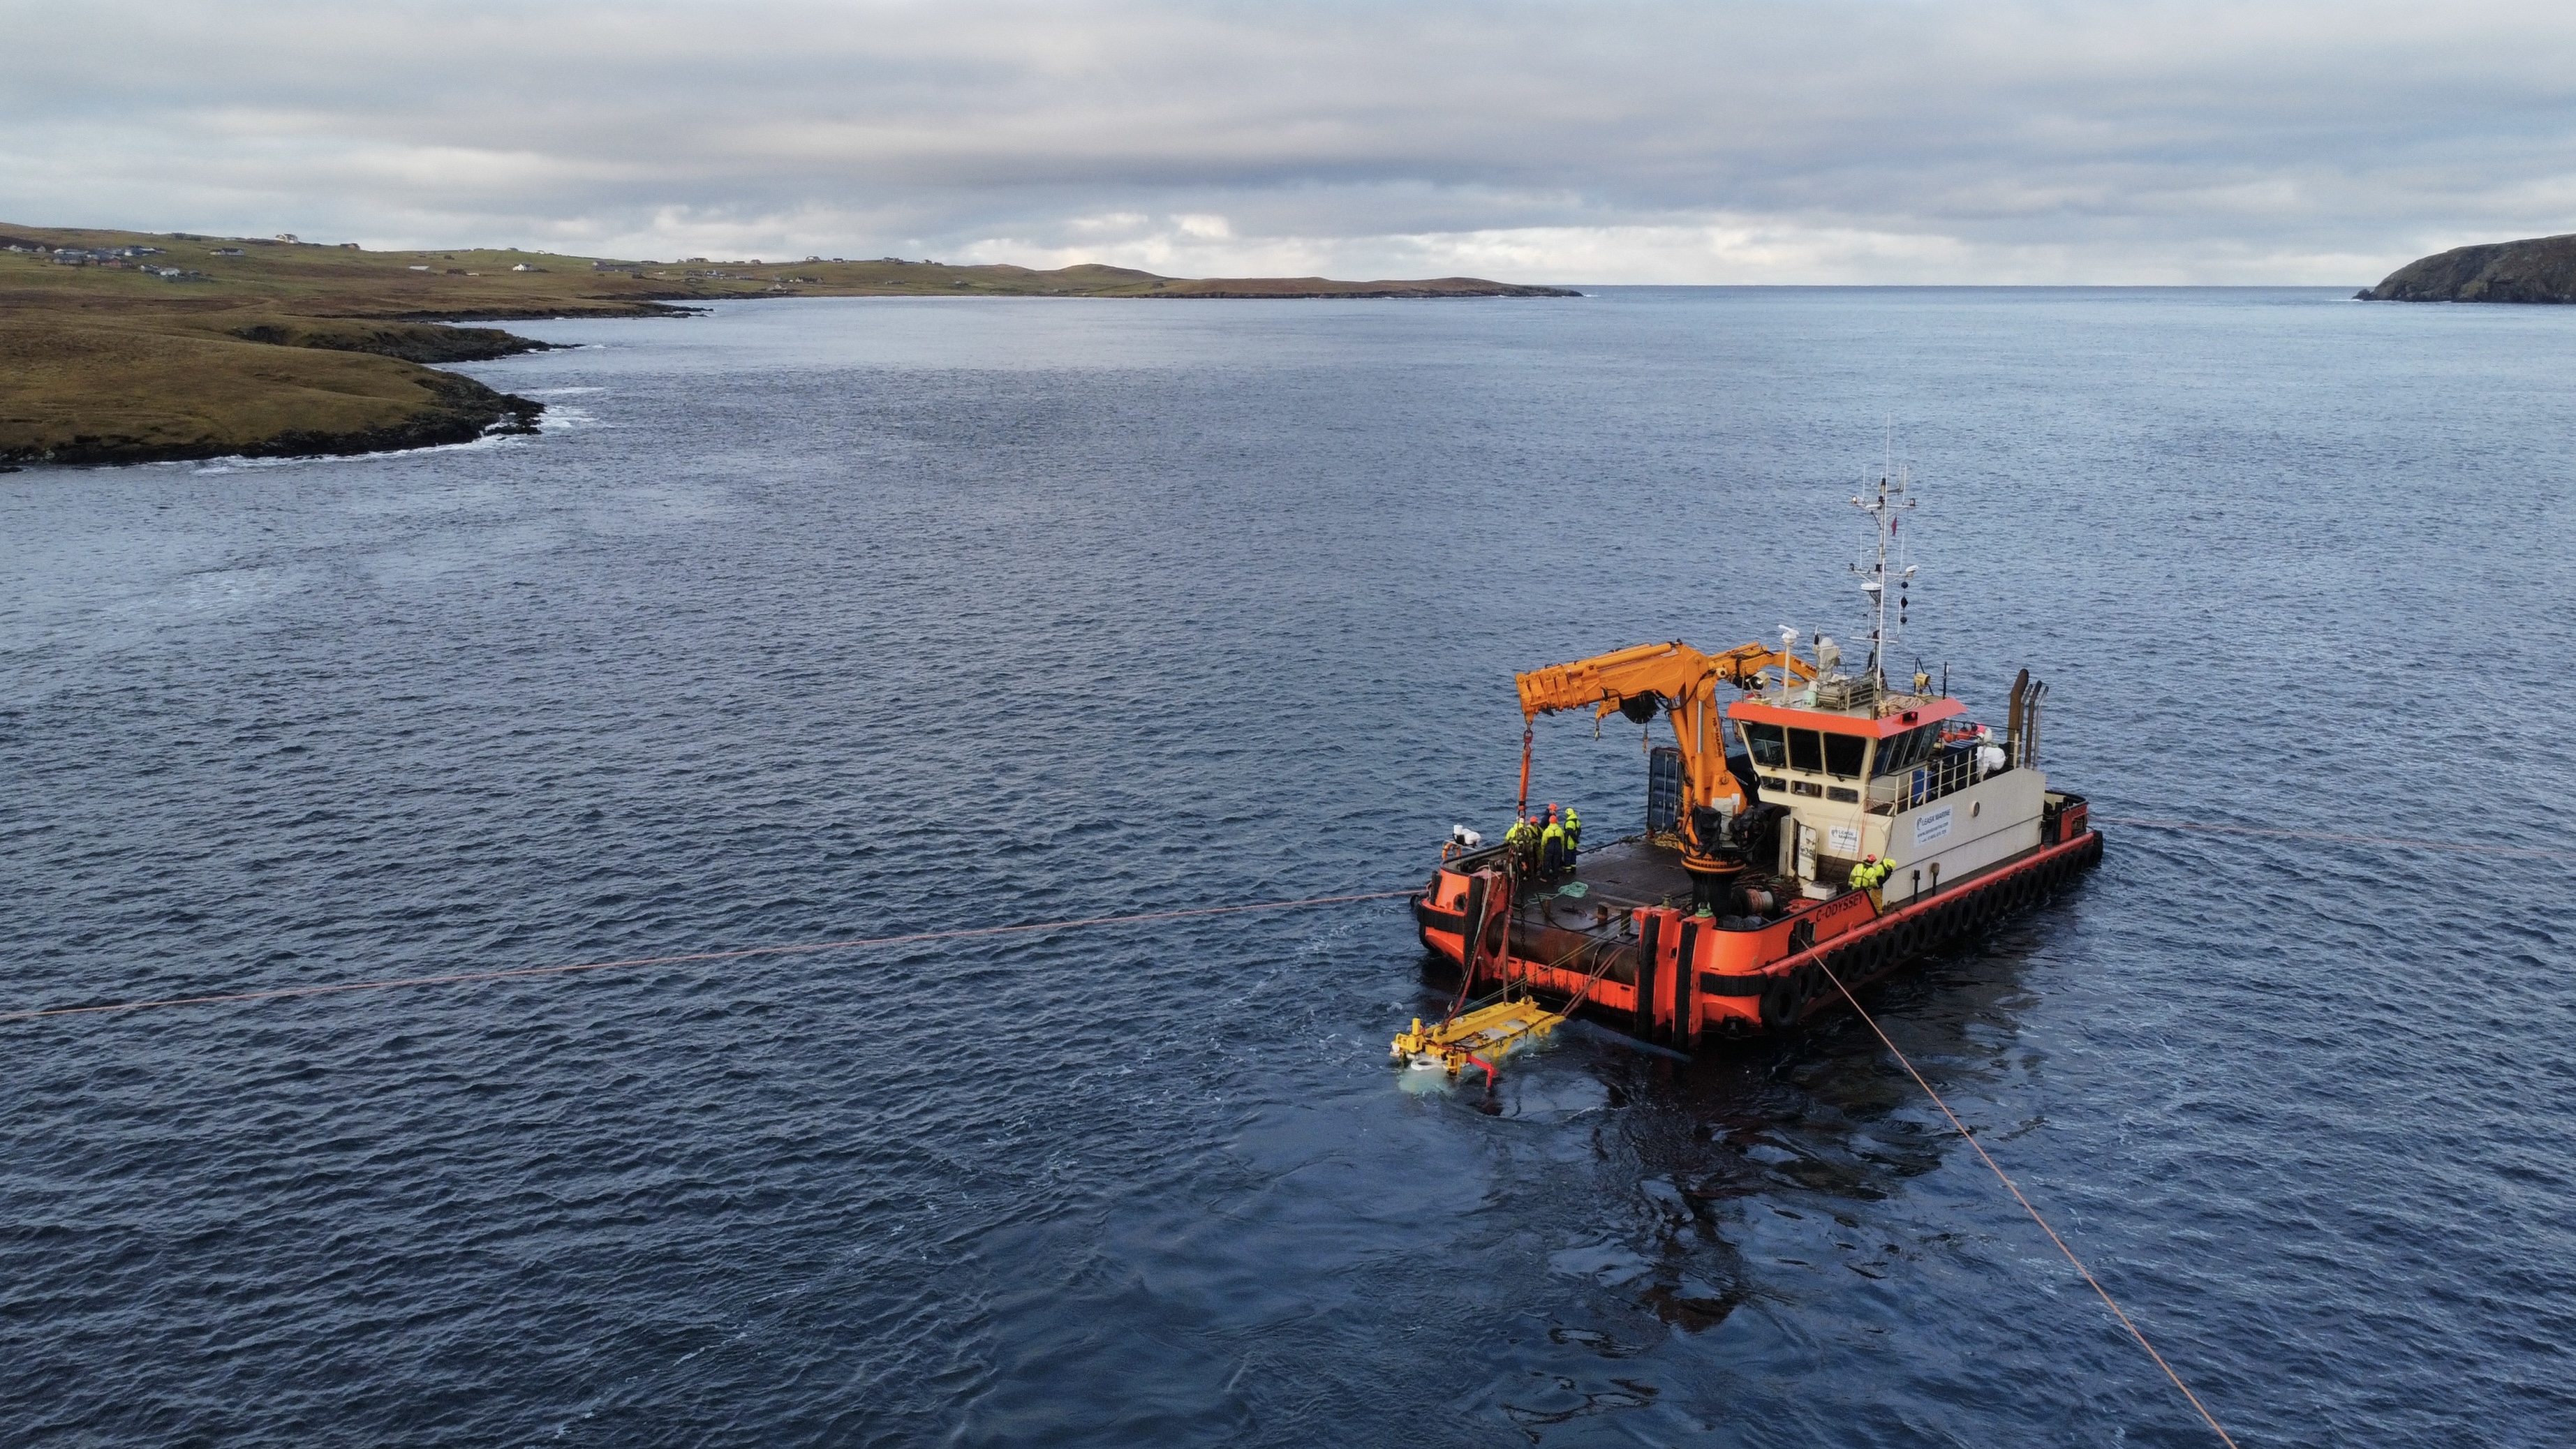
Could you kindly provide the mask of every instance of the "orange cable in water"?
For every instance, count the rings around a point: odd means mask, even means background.
[[[767,946],[650,957],[269,989],[178,998],[0,1012],[0,1022],[53,1017],[259,1001],[359,991],[451,984],[618,969],[742,959],[1058,930],[1389,899],[1415,894],[1409,889],[1224,906],[1194,908],[1002,926],[991,926],[844,940]]]
[[[2235,1441],[2077,1256],[1911,1062],[1860,1003],[1840,977],[1819,959],[1817,964],[1874,1033],[2056,1247],[2226,1446],[2236,1449]]]
[[[2576,852],[2411,838],[2379,837],[2318,830],[2256,827],[2204,822],[2108,816],[2098,816],[2102,823],[2145,828],[2292,838],[2526,858],[2561,860],[2576,859]]]

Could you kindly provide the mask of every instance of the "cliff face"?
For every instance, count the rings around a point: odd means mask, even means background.
[[[2408,263],[2377,285],[2356,295],[2363,300],[2552,303],[2576,303],[2576,234],[2461,247]]]

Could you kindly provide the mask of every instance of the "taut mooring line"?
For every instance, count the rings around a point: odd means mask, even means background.
[[[817,953],[968,938],[1042,932],[1257,911],[1281,910],[1386,899],[1414,894],[1408,889],[1223,906],[1195,908],[819,942],[788,944],[627,959],[267,989],[176,998],[0,1012],[0,1022],[306,997],[348,992],[467,983],[609,970]]]
[[[1859,1002],[1842,979],[1820,960],[1816,962],[1850,1005],[2018,1203],[2195,1410],[2227,1449],[2238,1447],[2208,1409],[2009,1176],[2005,1173],[1939,1094]]]

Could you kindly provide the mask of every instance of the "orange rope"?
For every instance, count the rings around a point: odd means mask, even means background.
[[[2182,1379],[2006,1173],[1860,1003],[1840,978],[1820,958],[1817,963],[1851,1006],[2019,1204],[2198,1413],[2228,1449],[2237,1449],[2234,1441]]]
[[[357,991],[450,984],[629,968],[708,962],[1069,929],[1256,911],[1279,910],[1394,898],[1415,894],[1409,889],[1227,906],[1195,908],[1003,926],[995,926],[617,960],[342,983],[94,1005],[23,1010],[0,1013],[0,1022],[52,1017],[258,1001]]]
[[[2189,821],[2101,816],[2095,818],[2105,823],[2146,828],[2321,840],[2349,843],[2451,851],[2464,853],[2557,860],[2576,860],[2576,853],[2544,849],[2392,837],[2378,837],[2317,830],[2266,828]]]

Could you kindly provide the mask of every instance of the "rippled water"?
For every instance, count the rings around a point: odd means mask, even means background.
[[[2105,813],[2564,849],[2576,311],[2355,305],[2326,292],[1635,291],[1557,303],[797,302],[731,305],[706,320],[527,325],[584,347],[470,369],[553,407],[543,437],[365,461],[29,472],[0,479],[2,1009],[725,948],[1413,885],[1450,822],[1500,826],[1517,758],[1512,670],[1672,635],[1710,647],[1853,618],[1851,493],[1891,424],[1925,477],[1914,648],[1988,712],[2020,665],[2052,681],[2049,766]],[[1684,1066],[1581,1035],[1506,1069],[1495,1113],[1384,1067],[1386,1036],[1431,998],[1400,902],[1323,910],[0,1026],[0,1439],[12,1443],[2202,1443],[2207,1431],[1855,1021]],[[2043,910],[1872,995],[1881,1019],[2245,1444],[2561,1444],[2576,1438],[2567,862],[2114,827],[2102,871]],[[1543,728],[1538,796],[1579,801],[1599,833],[1643,808],[1635,729]]]

